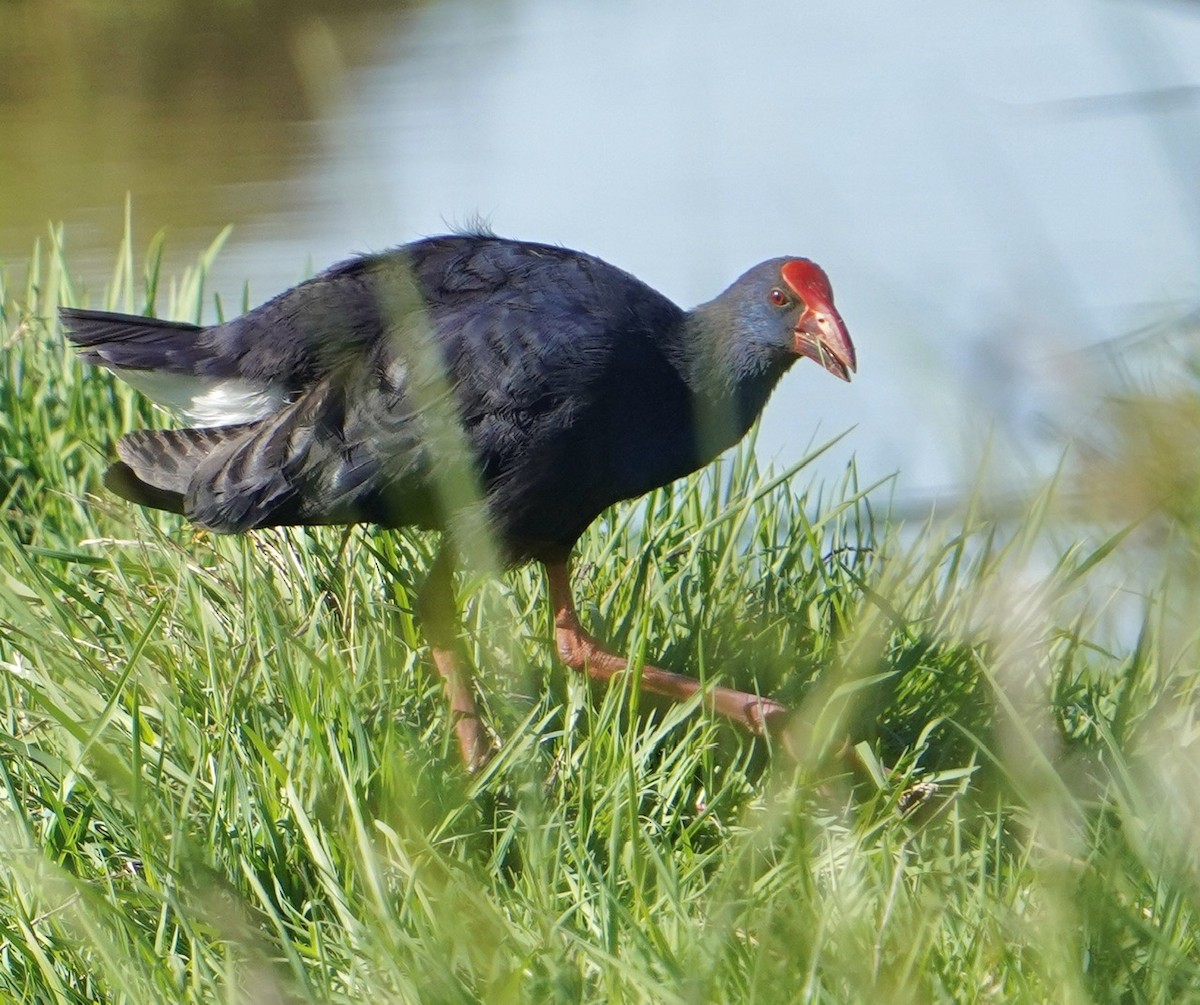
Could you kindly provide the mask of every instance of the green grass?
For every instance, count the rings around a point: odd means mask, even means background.
[[[853,474],[818,493],[804,470],[762,472],[744,449],[679,485],[609,512],[584,537],[575,569],[581,612],[593,630],[641,658],[777,696],[796,705],[799,766],[691,708],[647,709],[623,689],[596,694],[555,664],[542,583],[534,568],[463,586],[465,638],[504,750],[479,778],[464,776],[411,602],[435,543],[422,535],[331,529],[214,538],[169,515],[138,511],[103,493],[98,478],[118,433],[161,418],[124,388],[73,361],[53,320],[57,304],[78,301],[57,242],[33,259],[26,288],[0,290],[0,500],[0,999],[24,1002],[1200,1002],[1197,713],[1192,536],[1174,524],[1142,537],[1058,517],[1053,486],[1031,500],[1019,521],[989,521],[983,498],[952,521],[900,529],[886,519],[888,486],[861,492]],[[202,306],[204,265],[170,283],[159,277],[156,241],[144,267],[125,246],[104,305],[194,319]],[[1124,631],[1110,631],[1109,567],[1167,554],[1170,576],[1128,601]],[[857,756],[836,756],[849,736]]]

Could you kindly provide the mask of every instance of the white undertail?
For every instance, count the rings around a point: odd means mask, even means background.
[[[124,380],[156,403],[177,413],[200,426],[213,427],[233,425],[257,421],[275,412],[286,403],[287,397],[284,387],[277,382],[259,381],[243,378],[216,378],[156,371],[121,369],[116,372]]]

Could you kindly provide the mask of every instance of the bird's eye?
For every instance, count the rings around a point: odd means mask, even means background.
[[[790,301],[786,293],[781,288],[775,288],[770,291],[769,297],[770,301],[774,306],[781,307],[787,306]]]

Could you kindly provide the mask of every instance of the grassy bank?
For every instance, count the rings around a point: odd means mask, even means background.
[[[330,529],[216,539],[172,516],[136,511],[100,491],[99,475],[118,432],[163,418],[120,386],[71,360],[53,319],[55,306],[80,299],[54,247],[33,263],[27,288],[2,290],[0,404],[0,998],[24,1002],[507,1002],[1199,1001],[1195,651],[1186,614],[1196,596],[1186,569],[1130,601],[1116,631],[1104,574],[1133,548],[1188,555],[1190,537],[1125,538],[1122,525],[1064,524],[1050,488],[1028,501],[1019,520],[989,520],[985,497],[951,523],[900,530],[880,515],[888,490],[861,491],[852,476],[817,493],[803,470],[762,472],[745,449],[672,489],[611,511],[583,539],[575,573],[582,614],[597,633],[668,666],[775,695],[796,705],[800,766],[690,709],[646,709],[621,690],[596,695],[555,665],[540,576],[523,569],[496,583],[464,582],[466,646],[480,673],[504,752],[478,779],[459,769],[436,676],[410,611],[432,547],[425,536]],[[123,248],[107,306],[194,319],[203,300],[203,264],[171,283]],[[859,744],[855,758],[833,756],[848,737]]]

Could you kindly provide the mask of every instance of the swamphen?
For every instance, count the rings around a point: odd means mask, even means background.
[[[271,526],[371,522],[388,527],[411,525],[443,530],[443,545],[421,591],[418,607],[447,694],[463,759],[472,768],[484,763],[494,749],[476,708],[473,679],[457,649],[458,619],[451,574],[473,526],[486,528],[503,563],[538,560],[546,566],[559,655],[568,666],[608,682],[629,665],[580,627],[569,582],[568,559],[578,537],[606,507],[670,482],[704,465],[746,433],[787,368],[807,356],[844,381],[856,368],[855,352],[823,270],[804,258],[777,258],[755,266],[718,297],[687,312],[626,272],[584,253],[480,233],[437,237],[341,263],[236,319],[208,327],[88,310],[62,309],[61,319],[82,360],[108,368],[152,399],[182,414],[190,428],[134,431],[121,439],[105,482],[117,494],[142,505],[178,512],[214,532],[236,532]],[[705,694],[710,707],[752,732],[762,734],[780,727],[788,711],[774,700],[714,686]],[[641,674],[642,689],[680,701],[701,690],[697,680],[646,665]]]

